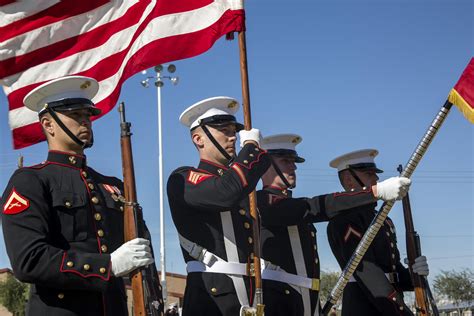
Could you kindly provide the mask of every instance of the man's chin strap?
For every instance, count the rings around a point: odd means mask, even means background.
[[[61,128],[73,141],[83,148],[88,148],[92,147],[94,141],[93,134],[92,134],[90,143],[86,143],[77,138],[64,124],[59,118],[55,112],[50,108],[48,108],[47,111]]]
[[[223,156],[227,159],[229,165],[233,160],[233,159],[222,147],[213,136],[205,125],[200,125],[200,126],[203,130],[207,136]]]
[[[349,171],[353,177],[360,186],[362,188],[366,187],[366,186],[357,175],[352,168],[348,168]]]
[[[292,189],[296,186],[290,184],[286,178],[283,174],[282,172],[275,162],[273,158],[271,158],[271,162],[273,167],[277,174],[283,182],[288,189]]]

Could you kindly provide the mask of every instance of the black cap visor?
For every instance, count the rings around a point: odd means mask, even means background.
[[[237,132],[244,129],[244,126],[240,123],[237,122],[235,116],[231,115],[215,115],[213,116],[201,119],[198,126],[195,127],[191,130],[193,130],[199,126],[206,125],[213,127],[218,127],[232,124],[236,126],[236,130]]]
[[[378,168],[377,167],[375,163],[360,163],[356,164],[353,164],[348,166],[349,168],[357,170],[366,169],[371,169],[375,170],[375,173],[383,173],[384,171]]]
[[[47,108],[51,109],[58,112],[64,112],[78,110],[82,109],[86,109],[90,110],[92,116],[96,116],[101,114],[102,110],[96,107],[92,101],[88,99],[84,98],[70,98],[68,99],[64,99],[56,101],[50,102],[47,104]],[[40,116],[47,112],[46,108],[39,112]]]
[[[297,163],[301,163],[305,162],[305,159],[299,156],[295,150],[287,149],[271,149],[267,150],[268,154],[275,156],[287,157],[295,159],[296,164]]]

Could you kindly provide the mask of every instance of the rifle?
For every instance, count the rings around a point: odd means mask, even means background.
[[[124,191],[125,198],[124,203],[124,235],[126,241],[139,237],[151,240],[143,219],[142,210],[137,201],[135,179],[131,141],[130,122],[126,122],[124,102],[121,102],[118,108],[120,115],[122,167],[123,171]],[[163,315],[164,308],[162,290],[155,264],[154,263],[144,268],[135,270],[130,274],[130,278],[132,287],[134,315],[144,316],[145,315]]]
[[[408,262],[410,273],[414,287],[416,308],[418,316],[426,316],[433,315],[438,316],[439,314],[436,304],[428,284],[427,278],[412,272],[412,267],[416,258],[422,255],[421,248],[420,237],[415,230],[412,215],[411,206],[408,193],[402,200],[406,234],[406,243]],[[397,171],[401,174],[403,170],[402,165],[398,165]]]

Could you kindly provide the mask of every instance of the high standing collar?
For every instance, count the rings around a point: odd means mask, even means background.
[[[82,155],[78,155],[64,152],[52,150],[48,152],[48,156],[47,161],[64,165],[70,166],[76,168],[85,169],[87,166],[86,160],[86,156]]]
[[[205,160],[202,159],[199,164],[198,169],[200,169],[208,172],[215,175],[222,176],[223,174],[228,168],[222,165]]]
[[[271,193],[276,195],[283,196],[290,198],[292,197],[292,191],[288,189],[284,188],[280,188],[275,186],[265,186],[264,185],[263,190]]]

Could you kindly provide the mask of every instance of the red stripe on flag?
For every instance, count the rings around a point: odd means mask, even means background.
[[[468,104],[472,108],[474,108],[474,58],[472,58],[467,66],[463,72],[459,80],[454,87],[454,88],[458,93]]]
[[[23,55],[13,57],[0,62],[0,79],[26,70],[36,65],[65,58],[86,50],[98,47],[105,43],[112,35],[137,23],[142,15],[144,10],[148,4],[144,1],[141,1],[129,9],[125,15],[118,19],[101,26],[84,34],[63,40],[33,51]]]
[[[155,11],[160,13],[160,15],[166,15],[176,13],[184,12],[198,9],[205,6],[213,3],[213,0],[195,0],[191,1],[157,1],[157,4],[155,8]]]
[[[122,83],[131,76],[140,71],[156,65],[176,60],[188,58],[202,53],[209,49],[221,35],[234,31],[242,31],[244,27],[244,10],[228,10],[216,23],[200,31],[161,39],[155,41],[143,47],[129,59],[126,65],[119,81],[112,93],[105,99],[96,105],[103,110],[101,116],[109,112],[115,105],[118,99]],[[103,60],[90,69],[77,74],[92,77],[100,81],[107,78],[116,73],[120,61],[125,56],[126,50]],[[29,146],[44,140],[44,138],[39,123],[37,123],[21,127],[13,130],[14,148],[18,149]],[[16,108],[22,105],[23,98],[29,91],[42,83],[35,83],[35,84],[16,90],[9,94],[8,99],[11,107],[15,104]],[[154,51],[158,51],[163,54],[149,54]]]
[[[5,41],[16,36],[53,23],[93,10],[109,2],[109,0],[83,0],[81,1],[62,1],[44,10],[33,15],[29,16],[0,28],[0,42]]]

